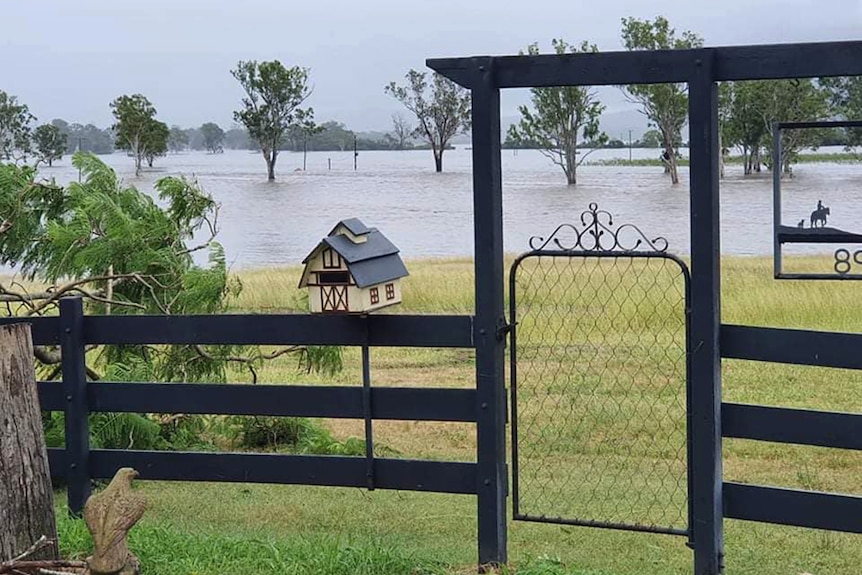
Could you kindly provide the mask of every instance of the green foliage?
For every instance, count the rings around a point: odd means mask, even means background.
[[[245,126],[251,138],[259,145],[267,164],[269,181],[275,180],[275,166],[279,149],[291,127],[309,122],[313,119],[313,108],[299,108],[312,92],[308,85],[309,69],[298,67],[286,67],[277,60],[260,62],[254,61],[240,61],[231,74],[239,82],[246,94],[242,101],[242,108],[234,112],[235,120]]]
[[[130,151],[135,161],[136,175],[140,174],[142,163],[145,158],[151,167],[155,156],[163,155],[167,150],[167,142],[170,132],[166,124],[155,120],[156,109],[148,99],[140,94],[129,95],[122,95],[109,104],[116,121],[113,128],[117,138],[116,143],[117,148]]]
[[[666,168],[675,185],[679,180],[676,167],[677,143],[681,141],[681,131],[686,121],[688,109],[688,99],[686,83],[670,83],[666,84],[636,85],[626,86],[624,90],[630,101],[639,105],[650,123],[661,133],[663,146],[665,150]],[[660,50],[697,48],[703,46],[703,39],[693,32],[685,31],[678,36],[665,17],[659,16],[652,21],[633,18],[622,18],[622,39],[627,50]]]
[[[434,155],[436,172],[441,172],[443,154],[452,138],[469,130],[471,119],[471,100],[469,92],[442,75],[434,73],[429,95],[425,93],[429,88],[425,73],[412,69],[405,75],[406,85],[399,87],[394,81],[384,88],[384,92],[392,96],[400,102],[416,117],[418,124],[414,131],[415,135],[429,144]]]
[[[822,78],[819,83],[825,90],[833,107],[834,112],[840,117],[847,120],[862,120],[862,75],[852,77]],[[846,128],[848,149],[862,145],[862,128]]]
[[[530,143],[536,147],[555,164],[561,167],[566,176],[569,186],[577,183],[576,169],[592,151],[602,146],[609,138],[599,130],[600,117],[605,108],[598,100],[595,91],[587,87],[569,86],[565,87],[531,88],[532,111],[528,106],[519,106],[521,121],[516,125],[510,126],[508,135],[515,145]],[[599,48],[584,41],[580,46],[572,46],[559,39],[553,39],[552,45],[556,54],[577,53],[597,53]],[[594,145],[591,151],[578,157],[578,138],[589,141]],[[527,53],[531,55],[539,54],[538,44],[528,46]]]
[[[33,134],[33,142],[36,148],[36,152],[41,162],[47,162],[50,167],[53,163],[53,161],[61,159],[66,151],[67,145],[67,135],[61,132],[58,126],[51,124],[45,124],[37,127]]]
[[[746,175],[760,170],[761,160],[771,165],[771,137],[773,124],[777,122],[810,121],[825,119],[830,113],[827,92],[809,79],[793,79],[789,80],[764,80],[733,83],[727,87],[727,117],[723,119],[725,125],[722,130],[726,140],[724,145],[740,147],[745,158],[744,167]],[[802,148],[816,148],[827,133],[823,130],[788,130],[782,134],[783,153],[781,170],[790,174],[792,163],[796,162]]]
[[[216,123],[208,122],[203,124],[200,128],[204,148],[211,153],[221,153],[223,150],[223,144],[225,137],[225,132]]]
[[[17,98],[0,89],[0,160],[16,159],[20,156],[25,157],[31,150],[31,134],[30,123],[36,119],[29,111],[27,106],[18,102]]]
[[[365,454],[365,441],[357,438],[350,438],[343,442],[334,439],[329,431],[309,419],[289,417],[272,417],[236,416],[230,419],[236,427],[236,436],[240,446],[249,449],[287,449],[292,452],[311,454],[361,456]]]

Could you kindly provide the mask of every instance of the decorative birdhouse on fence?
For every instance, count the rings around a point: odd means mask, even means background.
[[[364,313],[402,302],[400,279],[408,275],[397,248],[377,228],[369,228],[356,218],[350,218],[339,222],[332,230],[303,261],[304,268],[299,287],[308,289],[310,311],[314,313]]]

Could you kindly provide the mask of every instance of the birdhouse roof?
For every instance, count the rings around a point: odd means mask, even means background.
[[[329,247],[342,257],[358,287],[363,288],[407,276],[408,272],[399,255],[399,249],[393,244],[376,228],[369,228],[356,218],[350,218],[339,222],[328,235],[302,260],[305,265],[324,247]],[[363,236],[364,241],[360,243],[354,242],[348,235],[334,232],[342,226],[356,236]],[[305,270],[299,286],[304,288],[309,278]]]
[[[339,226],[344,226],[353,234],[359,236],[364,235],[373,230],[373,228],[369,228],[357,218],[347,218],[349,219],[341,220],[327,235],[332,236]]]

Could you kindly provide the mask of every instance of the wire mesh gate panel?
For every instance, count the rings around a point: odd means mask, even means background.
[[[581,226],[561,225],[547,240],[535,236],[530,243],[534,250],[519,257],[512,266],[510,279],[513,495],[514,519],[680,534],[688,534],[687,476],[688,318],[689,271],[681,260],[665,252],[668,244],[661,238],[649,239],[631,224],[613,228],[612,216],[592,205],[581,217]]]

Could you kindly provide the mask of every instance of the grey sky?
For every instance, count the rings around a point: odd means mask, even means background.
[[[550,38],[561,37],[575,43],[587,38],[604,50],[619,50],[620,17],[666,15],[677,29],[690,29],[703,35],[709,45],[862,39],[862,0],[598,0],[553,0],[522,2],[503,0],[360,0],[346,1],[324,0],[148,0],[140,3],[123,0],[7,0],[2,3],[0,30],[0,88],[20,97],[43,122],[55,117],[105,126],[112,121],[107,103],[120,94],[139,92],[151,98],[164,122],[190,126],[213,120],[226,127],[242,93],[228,71],[241,59],[280,59],[284,64],[309,66],[315,91],[311,101],[319,120],[337,119],[358,130],[388,130],[391,116],[400,106],[382,92],[387,81],[401,79],[408,67],[422,68],[426,57],[514,53],[534,40],[548,48]],[[626,109],[626,104],[614,90],[602,92],[611,113]],[[524,94],[505,94],[503,115],[513,115]],[[623,111],[611,129],[620,130],[637,121]]]

